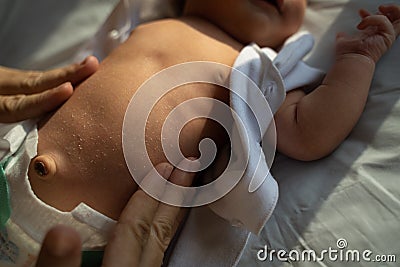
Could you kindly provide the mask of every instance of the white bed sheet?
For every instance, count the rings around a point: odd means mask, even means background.
[[[376,71],[365,110],[360,120],[350,135],[331,156],[314,162],[299,162],[281,155],[277,155],[272,171],[280,186],[280,197],[276,210],[259,237],[253,235],[238,266],[396,266],[400,265],[400,130],[400,39],[392,48],[377,65]],[[379,4],[390,2],[400,4],[400,1],[389,1],[361,0],[339,1],[310,0],[304,28],[312,32],[316,38],[316,46],[307,60],[311,65],[327,70],[333,57],[335,33],[339,31],[353,33],[359,20],[357,12],[360,7],[374,12]],[[314,250],[317,254],[330,247],[337,249],[337,239],[346,239],[348,246],[342,251],[353,250],[372,250],[372,260],[376,254],[395,255],[398,263],[358,262],[332,261],[326,256],[324,262],[281,262],[276,258],[272,263],[267,260],[263,262],[257,259],[257,252],[266,245],[271,249],[290,251]]]
[[[77,50],[84,42],[94,34],[112,10],[118,0],[62,0],[58,1],[44,0],[31,1],[21,0],[0,0],[0,65],[28,69],[47,69],[65,64],[70,62]]]
[[[274,175],[280,184],[280,199],[275,212],[259,237],[253,235],[238,266],[399,266],[398,262],[382,264],[359,262],[332,262],[328,260],[321,263],[305,262],[262,262],[257,259],[257,252],[266,245],[271,249],[299,250],[312,249],[318,252],[329,247],[336,248],[336,242],[340,237],[347,240],[349,249],[370,250],[375,254],[394,254],[400,262],[400,186],[398,181],[400,170],[400,101],[400,41],[398,40],[390,52],[385,55],[378,65],[366,108],[358,124],[343,144],[329,157],[313,162],[306,163],[293,160],[278,154],[273,169]],[[94,33],[111,11],[118,0],[74,0],[62,1],[42,0],[34,1],[12,0],[0,0],[0,64],[22,68],[43,69],[60,65],[70,61],[71,57],[82,43]],[[307,60],[312,65],[326,70],[331,62],[335,32],[340,31],[354,32],[358,19],[357,10],[360,6],[374,11],[377,5],[388,1],[364,0],[345,0],[339,1],[309,0],[304,29],[311,31],[316,37],[316,46]],[[156,13],[162,11],[159,5]],[[399,0],[391,1],[400,4]]]

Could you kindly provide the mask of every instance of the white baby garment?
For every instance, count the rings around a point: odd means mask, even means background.
[[[278,197],[278,187],[269,170],[275,153],[273,141],[267,139],[272,135],[266,135],[267,130],[273,121],[272,115],[278,110],[285,98],[286,92],[303,87],[321,79],[324,73],[308,66],[300,60],[313,48],[313,37],[309,34],[303,32],[292,36],[285,44],[278,54],[270,48],[260,48],[254,44],[245,47],[240,53],[234,64],[230,82],[231,94],[230,103],[232,110],[236,112],[244,123],[243,127],[239,127],[242,144],[246,145],[245,150],[249,152],[249,159],[246,171],[239,183],[233,190],[220,200],[210,204],[211,209],[220,216],[235,224],[243,225],[243,227],[257,235],[272,213]],[[264,102],[259,98],[264,96],[269,105],[270,111],[260,109]],[[252,80],[244,79],[242,73],[248,76]],[[247,135],[248,140],[243,139]]]

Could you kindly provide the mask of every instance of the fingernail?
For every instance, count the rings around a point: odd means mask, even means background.
[[[162,172],[162,176],[165,177],[169,177],[172,172],[173,168],[173,166],[169,164],[166,164],[166,165]]]
[[[55,90],[60,91],[62,91],[66,88],[72,86],[70,82],[66,82],[62,84],[56,88],[55,89]]]
[[[89,57],[87,57],[79,64],[81,65],[85,65],[87,62]]]

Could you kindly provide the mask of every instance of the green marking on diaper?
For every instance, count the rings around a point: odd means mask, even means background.
[[[10,217],[11,213],[11,208],[10,204],[9,191],[7,180],[5,174],[4,167],[6,163],[6,161],[4,160],[0,162],[0,228],[2,229],[4,228],[6,223]]]

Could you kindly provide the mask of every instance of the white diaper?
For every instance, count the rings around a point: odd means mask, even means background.
[[[83,203],[79,204],[72,212],[62,212],[48,205],[37,198],[31,188],[28,178],[28,169],[31,159],[37,155],[38,134],[35,121],[28,120],[21,123],[11,124],[0,124],[0,158],[4,171],[0,183],[0,224],[0,266],[33,266],[40,249],[40,245],[49,229],[58,224],[64,224],[72,227],[80,234],[83,245],[83,250],[93,250],[102,249],[106,244],[108,235],[115,225],[115,221],[96,211]]]

